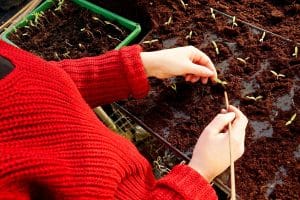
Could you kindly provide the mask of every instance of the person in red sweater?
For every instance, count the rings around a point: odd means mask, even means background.
[[[211,61],[204,53],[193,47],[183,47],[152,52],[143,52],[140,46],[136,45],[108,52],[106,54],[93,57],[55,62],[47,62],[40,58],[29,53],[0,41],[0,167],[0,199],[20,199],[25,200],[34,199],[120,199],[124,200],[128,199],[199,199],[212,200],[218,198],[209,183],[229,166],[228,132],[222,132],[228,124],[232,122],[232,132],[234,139],[234,159],[238,159],[244,151],[244,141],[247,118],[236,108],[231,105],[228,112],[224,111],[217,115],[204,130],[195,147],[192,158],[189,164],[180,164],[174,167],[169,174],[157,181],[154,177],[151,166],[145,158],[140,154],[132,143],[111,131],[101,123],[90,108],[99,105],[130,97],[139,98],[145,97],[149,89],[147,77],[168,78],[174,76],[185,76],[186,81],[196,82],[201,79],[203,85],[210,79],[214,80],[217,76],[215,68]]]

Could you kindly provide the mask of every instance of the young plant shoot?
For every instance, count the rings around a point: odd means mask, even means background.
[[[172,17],[171,15],[168,19],[168,21],[164,23],[164,25],[169,26],[172,22]]]
[[[111,25],[112,26],[118,31],[122,34],[124,34],[124,31],[116,25],[108,21],[104,21],[105,24],[107,25]]]
[[[298,46],[295,46],[294,53],[291,55],[294,56],[296,59],[298,56]]]
[[[264,31],[260,39],[259,38],[259,42],[263,43],[261,42],[263,42],[266,35],[266,32]]]
[[[258,101],[258,100],[263,98],[263,96],[261,96],[261,95],[256,97],[252,96],[248,96],[247,94],[246,98],[251,100]]]
[[[95,21],[97,21],[104,25],[106,23],[97,17],[95,16],[94,16],[91,18]]]
[[[36,25],[39,24],[39,19],[42,18],[44,13],[42,11],[40,12],[36,12],[32,15],[34,15],[34,22]]]
[[[187,8],[188,4],[187,4],[182,0],[180,0],[180,2],[182,6],[184,9],[185,11]]]
[[[278,81],[279,77],[283,77],[284,79],[285,75],[283,74],[281,74],[276,72],[272,70],[269,71],[272,73],[275,77],[276,75],[276,81],[277,79]]]
[[[57,52],[54,52],[54,56],[57,60],[61,60]]]
[[[244,58],[246,59],[240,58],[238,56],[237,60],[246,65],[247,64],[247,60],[251,57]]]
[[[214,9],[212,8],[210,8],[212,18],[215,20],[216,20],[215,13],[214,14]]]
[[[219,84],[221,84],[224,88],[225,86],[225,85],[229,84],[225,81],[220,80],[219,78],[215,78],[214,81]]]
[[[118,40],[116,41],[121,42],[121,40],[117,38],[110,35],[106,35],[109,36],[107,37],[114,40]]]
[[[61,11],[62,9],[62,5],[64,4],[64,0],[58,0],[58,5],[56,9],[55,7],[55,11]]]
[[[151,40],[145,41],[144,40],[143,44],[149,44],[150,47],[154,42],[158,42],[160,40],[156,39]]]
[[[190,31],[188,35],[187,34],[186,39],[192,39],[193,31]]]
[[[63,54],[62,53],[63,57],[68,58],[72,58],[69,56],[70,52],[71,51],[67,51],[67,52]]]
[[[81,50],[86,50],[85,46],[83,44],[79,43],[78,45]]]
[[[176,92],[177,92],[177,88],[176,83],[173,83],[170,87]]]
[[[285,126],[287,126],[291,124],[292,124],[292,123],[296,118],[297,114],[295,112],[290,119],[290,120],[285,123]]]
[[[235,28],[233,27],[238,26],[238,24],[236,22],[236,16],[233,16],[232,21],[232,28]]]
[[[213,39],[211,42],[213,45],[215,49],[217,55],[219,55],[219,50],[217,45],[215,41]]]

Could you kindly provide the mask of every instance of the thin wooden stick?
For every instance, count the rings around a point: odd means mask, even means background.
[[[37,6],[41,3],[42,0],[34,0],[29,2],[26,5],[12,17],[3,24],[0,27],[0,32],[6,27],[10,26],[8,25],[13,25],[30,12]]]
[[[235,175],[234,162],[232,153],[232,141],[231,136],[232,138],[231,131],[231,123],[229,123],[228,126],[229,140],[230,156],[230,170],[231,186],[231,200],[236,200],[236,196],[235,181]],[[229,103],[228,96],[226,91],[224,91],[225,101],[227,111],[229,108]]]

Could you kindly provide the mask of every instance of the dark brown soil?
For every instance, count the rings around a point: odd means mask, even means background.
[[[152,27],[151,22],[150,12],[148,12],[148,6],[146,6],[147,2],[145,2],[138,0],[115,1],[107,0],[91,0],[89,1],[93,3],[109,10],[124,17],[140,24],[142,28],[142,30],[140,34],[135,41],[137,43],[150,31]]]
[[[18,46],[24,49],[34,53],[48,60],[59,60],[67,58],[78,58],[98,55],[115,48],[118,44],[128,36],[129,31],[115,24],[110,24],[106,22],[104,18],[76,5],[70,1],[66,1],[61,11],[60,10],[54,11],[55,7],[45,12],[44,16],[39,18],[38,23],[33,26],[28,26],[18,29],[16,33],[13,34],[8,38]]]
[[[221,11],[228,13],[228,14],[237,16],[237,18],[241,19],[256,25],[260,27],[283,36],[294,40],[300,43],[300,1],[298,0],[242,0],[234,1],[232,0],[228,1],[208,0],[209,5]]]
[[[237,27],[232,27],[232,19],[219,15],[216,21],[211,17],[210,9],[203,10],[203,5],[197,1],[189,1],[186,12],[180,4],[174,1],[164,1],[160,2],[153,2],[151,9],[160,10],[153,15],[156,25],[151,33],[145,40],[160,40],[151,44],[143,44],[145,50],[155,50],[185,45],[194,45],[208,54],[216,65],[220,78],[229,82],[227,89],[231,103],[240,107],[250,120],[247,130],[246,153],[236,164],[237,182],[237,193],[244,199],[300,199],[298,190],[300,186],[299,179],[300,171],[299,167],[300,125],[300,103],[299,99],[300,87],[300,59],[292,56],[296,44],[287,42],[271,35],[267,34],[263,42],[259,42],[262,32],[239,23]],[[163,136],[177,148],[186,154],[190,156],[193,148],[202,130],[224,106],[223,88],[218,85],[206,85],[185,83],[180,77],[166,81],[151,79],[152,88],[147,98],[140,100],[133,100],[125,103],[125,107],[141,119],[156,132]],[[212,40],[216,41],[221,54],[217,55],[211,43]],[[291,125],[285,127],[285,124],[295,112],[297,116]],[[286,75],[277,79],[270,70]],[[262,99],[255,101],[247,98],[247,96],[256,97],[262,95]],[[236,59],[250,57],[245,64]],[[171,15],[174,21],[169,25],[165,24]],[[192,39],[185,38],[193,30]],[[171,87],[176,83],[176,91]],[[223,180],[224,183],[229,184],[228,180]]]

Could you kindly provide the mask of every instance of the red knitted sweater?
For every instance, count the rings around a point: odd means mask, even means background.
[[[97,57],[57,62],[47,62],[31,54],[0,41],[0,55],[8,59],[15,65],[15,69],[0,82],[0,199],[123,199],[204,199],[209,200],[217,198],[213,189],[197,172],[185,165],[178,165],[166,176],[159,180],[155,180],[150,165],[145,158],[140,155],[133,144],[106,128],[97,118],[90,108],[96,105],[111,102],[131,96],[138,98],[145,96],[149,87],[140,56],[141,47],[137,46],[126,47],[118,51],[112,51]]]

